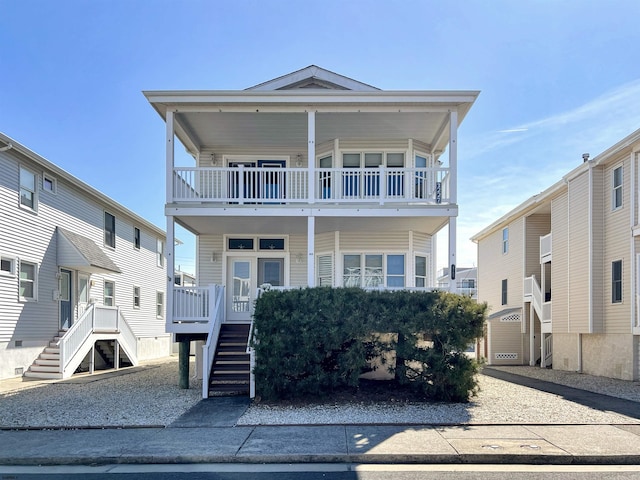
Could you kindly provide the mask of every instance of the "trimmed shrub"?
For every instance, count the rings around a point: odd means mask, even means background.
[[[395,383],[415,388],[427,398],[449,401],[465,401],[476,392],[476,363],[464,354],[467,346],[482,334],[486,305],[476,303],[468,297],[442,292],[376,291],[369,292],[358,288],[317,287],[284,291],[267,291],[256,301],[254,316],[254,337],[252,341],[258,358],[255,370],[257,394],[267,400],[328,396],[337,389],[358,387],[359,377],[371,368],[370,361],[376,357],[384,359],[383,353],[395,352],[395,363],[385,365],[394,376]]]

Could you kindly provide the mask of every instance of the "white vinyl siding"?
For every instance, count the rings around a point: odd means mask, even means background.
[[[568,312],[569,306],[568,291],[569,277],[569,247],[568,224],[568,194],[566,191],[552,200],[551,213],[551,224],[553,239],[553,260],[551,264],[552,292],[552,330],[554,334],[561,333],[567,333],[569,330]],[[483,287],[480,279],[479,284],[479,288]]]
[[[569,307],[568,311],[569,333],[589,333],[590,329],[589,318],[589,303],[590,253],[589,248],[590,244],[589,195],[589,174],[585,172],[570,180],[568,186],[568,224],[569,264],[571,268],[568,286],[568,295]]]

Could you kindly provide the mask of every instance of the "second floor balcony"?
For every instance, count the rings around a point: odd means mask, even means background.
[[[169,203],[207,203],[231,205],[256,204],[272,205],[325,203],[336,204],[428,204],[437,205],[450,203],[449,186],[449,168],[438,167],[391,168],[387,167],[365,168],[317,168],[312,170],[305,168],[248,167],[241,165],[234,167],[178,167],[173,169],[172,197],[167,199]]]

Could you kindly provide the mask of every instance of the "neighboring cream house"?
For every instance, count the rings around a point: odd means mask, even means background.
[[[456,264],[458,127],[479,94],[475,91],[385,91],[315,66],[311,66],[242,91],[145,91],[145,96],[166,124],[166,206],[168,245],[172,245],[176,222],[197,236],[196,276],[199,288],[176,287],[172,279],[168,282],[167,327],[187,349],[189,340],[205,340],[204,396],[211,377],[211,391],[224,388],[225,379],[238,386],[249,378],[247,356],[243,358],[257,287],[345,286],[430,289],[436,286],[435,233],[446,228],[449,235],[448,264]],[[225,373],[218,362],[216,340],[232,328],[244,344],[235,354],[241,364],[224,363]],[[176,139],[194,158],[193,166],[176,166],[175,155]],[[168,248],[167,275],[173,276],[174,251]]]
[[[467,295],[475,299],[477,298],[477,267],[456,267],[454,275],[454,279],[457,293],[464,295]],[[444,289],[449,290],[452,279],[450,277],[450,269],[446,267],[438,270],[437,281],[437,287],[440,289]]]
[[[171,337],[164,330],[166,297],[165,232],[153,225],[9,137],[0,133],[0,379],[23,376],[61,378],[71,376],[77,369],[92,370],[96,368],[135,364],[140,360],[170,355]]]
[[[490,308],[484,354],[490,365],[527,364],[629,380],[638,380],[640,375],[640,320],[638,296],[640,289],[640,201],[638,176],[640,157],[640,129],[593,159],[584,154],[583,163],[546,190],[524,202],[472,238],[478,245],[479,301],[487,302]]]

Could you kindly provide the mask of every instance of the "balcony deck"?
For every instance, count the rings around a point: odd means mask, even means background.
[[[330,203],[335,204],[423,204],[444,205],[449,204],[449,168],[326,168],[310,170],[305,168],[240,167],[180,167],[173,170],[173,194],[170,200],[174,203],[215,203],[228,205],[259,204],[273,205]],[[310,171],[314,182],[309,184]]]

